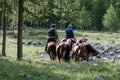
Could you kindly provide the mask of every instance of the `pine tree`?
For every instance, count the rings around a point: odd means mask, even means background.
[[[93,9],[92,13],[92,17],[93,21],[92,19],[93,23],[92,21],[93,25],[94,26],[95,26],[97,30],[101,31],[103,28],[102,22],[104,14],[106,10],[104,1],[106,0],[93,0],[93,7],[92,11]]]
[[[104,16],[103,24],[105,27],[111,29],[109,30],[116,31],[118,28],[119,30],[120,24],[119,23],[119,19],[116,14],[116,12],[113,6],[114,5],[110,5],[110,6],[107,11],[107,12]]]
[[[91,26],[91,20],[92,22],[91,17],[91,15],[89,11],[84,8],[86,7],[83,7],[80,13],[80,15],[79,19],[78,19],[81,26],[85,28],[86,27]]]

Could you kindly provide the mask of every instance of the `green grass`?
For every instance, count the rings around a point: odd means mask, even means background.
[[[120,33],[115,32],[111,33],[113,32],[102,32],[92,31],[88,31],[74,30],[75,37],[78,39],[83,38],[87,38],[89,42],[94,42],[92,41],[98,42],[113,41],[117,42],[115,43],[120,43]],[[28,27],[28,30],[24,31],[23,32],[23,39],[26,40],[35,40],[45,42],[47,40],[47,36],[48,34],[47,33],[48,29],[44,28],[35,29],[31,28],[29,29]],[[8,29],[7,34],[9,38],[13,38],[14,37],[16,40],[17,35],[17,31],[15,31],[15,35],[13,36],[12,33],[13,32],[9,30]],[[57,29],[60,40],[64,38],[65,36],[65,31],[63,30],[58,30]],[[2,34],[2,30],[0,34],[1,36]]]
[[[118,74],[120,70],[120,63],[118,62],[113,63],[111,62],[96,62],[94,61],[86,62],[74,63],[76,62],[66,63],[60,63],[57,61],[41,61],[37,62],[33,61],[25,61],[27,60],[19,61],[13,60],[6,58],[0,58],[0,79],[5,80],[119,80],[120,78],[119,74]]]
[[[16,36],[12,36],[11,33],[12,35],[11,31],[7,31],[7,35],[6,50],[7,57],[1,57],[0,55],[0,80],[120,80],[120,62],[118,61],[114,62],[108,61],[109,62],[99,61],[80,62],[75,63],[72,59],[70,63],[63,63],[65,62],[60,63],[57,61],[50,61],[50,60],[45,58],[45,59],[40,58],[40,52],[44,52],[44,47],[27,46],[23,46],[23,59],[22,61],[18,61],[16,60],[17,52],[17,44],[11,44],[18,41],[17,40]],[[116,43],[120,43],[120,34],[118,33],[114,33],[104,32],[88,31],[82,32],[84,31],[75,30],[74,32],[77,39],[82,38],[84,37],[88,39],[88,42],[100,42],[115,41]],[[47,30],[49,29],[29,29],[31,30],[27,30],[26,33],[23,33],[23,41],[30,40],[41,42],[46,42],[47,40]],[[65,34],[64,30],[58,30],[58,32],[60,39],[63,39],[65,35]],[[0,37],[0,51],[2,51],[2,37]],[[17,34],[15,30],[15,35],[17,35]],[[2,36],[2,33],[0,33],[0,36]]]

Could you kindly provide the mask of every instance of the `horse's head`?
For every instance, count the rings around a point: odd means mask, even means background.
[[[84,38],[82,39],[80,39],[77,41],[78,43],[87,42],[88,39]]]
[[[94,52],[93,50],[93,56],[98,56],[100,53],[96,48]]]
[[[97,49],[93,48],[90,44],[86,44],[86,47],[89,53],[92,53],[93,56],[98,56],[100,53]]]

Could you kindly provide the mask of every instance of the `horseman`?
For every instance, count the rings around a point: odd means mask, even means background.
[[[74,33],[72,27],[72,25],[70,23],[67,28],[65,30],[66,35],[65,36],[65,40],[64,38],[63,42],[70,38],[72,39],[76,39],[74,37]]]
[[[70,38],[74,38],[74,33],[72,29],[72,25],[71,24],[69,25],[68,26],[65,31],[66,35],[65,37],[66,39]]]
[[[48,31],[48,38],[47,43],[45,47],[45,51],[47,51],[47,49],[48,43],[52,41],[57,42],[58,38],[58,34],[56,29],[56,25],[55,24],[51,24],[50,29]]]

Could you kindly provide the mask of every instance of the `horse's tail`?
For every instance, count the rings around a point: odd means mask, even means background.
[[[95,56],[100,53],[89,44],[86,44],[86,48],[90,54],[91,52],[93,56]]]
[[[70,51],[71,49],[69,44],[66,44],[66,50],[65,57],[65,61],[69,61],[70,57]]]
[[[56,45],[52,45],[51,48],[52,52],[55,58],[56,54]]]

